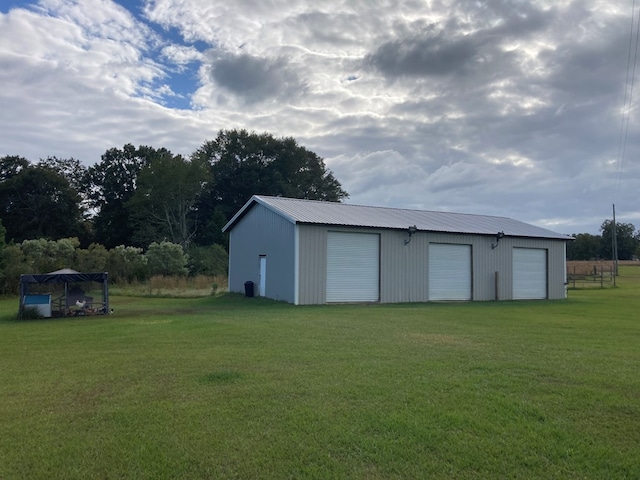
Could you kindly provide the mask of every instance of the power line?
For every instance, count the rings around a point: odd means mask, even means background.
[[[635,74],[637,62],[640,34],[640,8],[638,14],[638,20],[636,23],[635,46],[633,60],[633,66],[631,76],[629,72],[631,65],[631,54],[633,46],[635,6],[635,0],[633,0],[632,7],[627,66],[621,124],[617,161],[617,182],[615,192],[615,198],[619,194],[621,183],[622,173],[624,169],[624,163],[628,136],[629,120],[632,104]],[[629,94],[627,103],[627,91]]]

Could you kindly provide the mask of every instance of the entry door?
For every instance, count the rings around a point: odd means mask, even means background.
[[[259,257],[260,261],[259,278],[259,296],[265,297],[266,293],[266,278],[267,258],[264,254]]]
[[[472,300],[472,266],[471,245],[455,244],[446,244],[430,243],[429,248],[429,265],[428,269],[429,275],[429,300]]]
[[[513,248],[513,299],[543,299],[547,298],[547,249]]]

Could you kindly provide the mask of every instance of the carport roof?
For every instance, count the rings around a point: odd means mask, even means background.
[[[231,230],[234,226],[255,204],[259,204],[279,214],[295,224],[313,224],[352,227],[363,227],[406,230],[414,225],[418,231],[489,235],[495,235],[499,232],[504,232],[505,236],[509,236],[572,240],[571,237],[506,217],[441,212],[355,205],[341,203],[254,195],[223,228],[223,231]]]

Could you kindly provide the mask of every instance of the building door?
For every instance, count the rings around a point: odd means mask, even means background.
[[[327,249],[326,302],[379,302],[380,266],[380,234],[341,232],[328,232]]]
[[[547,249],[522,248],[513,248],[513,299],[547,299]]]
[[[267,259],[266,255],[260,255],[259,260],[260,260],[259,269],[259,296],[264,297],[266,296],[266,277]]]
[[[429,262],[428,270],[429,280],[429,300],[472,300],[472,266],[471,245],[429,243]]]

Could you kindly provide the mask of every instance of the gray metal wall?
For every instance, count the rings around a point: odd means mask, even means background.
[[[230,233],[229,270],[229,291],[236,292],[244,292],[244,282],[253,281],[256,287],[256,296],[259,280],[259,255],[266,255],[267,259],[266,280],[266,297],[295,303],[295,227],[291,222],[261,205],[256,203],[233,228]]]
[[[312,225],[298,225],[299,269],[298,281],[299,283],[298,304],[326,304],[327,253],[327,233],[329,229],[325,227]]]
[[[565,241],[527,238],[502,238],[495,249],[490,248],[496,241],[495,237],[470,235],[419,232],[413,235],[409,244],[405,245],[408,235],[403,231],[364,229],[369,232],[380,233],[380,301],[384,303],[409,302],[428,302],[428,253],[429,243],[454,243],[472,245],[472,279],[473,300],[509,300],[513,298],[512,252],[514,247],[548,249],[548,299],[566,298],[565,282],[566,276]],[[363,229],[338,228],[314,225],[299,225],[299,304],[320,304],[326,302],[327,231],[363,231]],[[496,295],[496,272],[498,272],[497,295]]]

